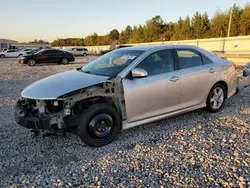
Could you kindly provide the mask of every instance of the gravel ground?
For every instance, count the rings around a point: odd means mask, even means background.
[[[92,148],[86,145],[76,136],[72,134],[65,134],[67,136],[35,137],[26,129],[16,124],[13,117],[13,106],[23,88],[39,78],[78,67],[95,57],[77,58],[77,63],[65,66],[61,65],[44,65],[32,67],[19,65],[14,59],[0,60],[0,159],[0,187],[30,187],[34,186],[39,187],[134,187],[142,186],[147,187],[205,187],[209,186],[218,187],[246,187],[250,186],[250,111],[250,89],[246,89],[228,100],[223,110],[216,114],[210,114],[203,110],[199,110],[170,118],[154,123],[138,127],[122,132],[114,142],[101,148]]]

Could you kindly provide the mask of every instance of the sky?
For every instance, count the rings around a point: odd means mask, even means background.
[[[81,38],[86,36],[95,32],[102,35],[106,34],[113,29],[123,30],[128,25],[132,26],[142,24],[156,15],[160,15],[165,22],[176,21],[181,17],[192,16],[197,11],[202,13],[207,12],[210,17],[219,9],[224,10],[228,9],[235,3],[242,7],[246,5],[249,0],[164,0],[41,0],[37,1],[33,0],[0,0],[0,16],[1,20],[0,25],[0,38],[15,40],[22,42],[27,42],[36,39],[46,40],[50,42],[58,38]]]

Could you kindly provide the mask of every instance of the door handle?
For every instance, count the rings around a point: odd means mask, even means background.
[[[213,73],[217,71],[213,68],[212,67],[209,71],[209,73]]]
[[[170,78],[170,81],[175,82],[180,79],[178,78],[180,77],[174,76]]]

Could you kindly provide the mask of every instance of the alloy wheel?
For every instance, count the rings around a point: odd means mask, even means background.
[[[222,105],[223,104],[225,95],[223,89],[220,87],[216,87],[212,92],[212,94],[210,98],[210,103],[212,108],[215,109],[219,109]]]

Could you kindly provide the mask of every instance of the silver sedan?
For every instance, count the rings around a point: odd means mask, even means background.
[[[81,68],[52,76],[41,80],[25,88],[21,95],[23,99],[17,102],[15,113],[16,121],[21,125],[27,128],[34,129],[35,133],[45,129],[56,131],[76,130],[77,133],[84,142],[92,146],[102,146],[114,140],[119,131],[139,125],[144,124],[169,117],[178,114],[206,107],[207,110],[213,113],[219,111],[225,103],[225,100],[231,97],[236,91],[236,67],[231,61],[224,60],[209,52],[200,48],[193,46],[170,45],[166,46],[147,46],[129,47],[115,50],[104,55],[85,66]]]

